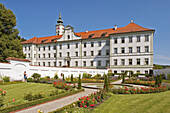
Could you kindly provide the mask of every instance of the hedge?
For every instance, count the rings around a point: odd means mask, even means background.
[[[4,108],[0,108],[0,113],[8,113],[13,111],[17,111],[17,110],[29,107],[43,103],[53,100],[64,97],[70,95],[83,91],[85,90],[83,89],[82,89],[75,91],[67,92],[63,94],[64,93],[57,95],[56,95],[49,97],[44,98],[33,101],[28,102],[16,105]]]

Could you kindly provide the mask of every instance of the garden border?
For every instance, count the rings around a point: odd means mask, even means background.
[[[84,89],[82,89],[75,91],[67,92],[63,94],[64,93],[57,95],[53,96],[40,99],[24,103],[8,107],[4,108],[2,108],[1,107],[0,112],[7,113],[14,111],[15,111],[26,108],[40,104],[51,101],[64,97],[69,96],[73,94],[78,93],[84,91]]]

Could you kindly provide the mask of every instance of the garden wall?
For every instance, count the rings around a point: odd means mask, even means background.
[[[103,74],[108,72],[108,70],[106,69],[93,69],[77,68],[71,68],[57,67],[53,67],[37,66],[32,66],[30,65],[30,61],[26,60],[18,59],[14,58],[8,60],[9,63],[0,63],[0,75],[3,76],[9,76],[12,81],[15,80],[23,80],[24,75],[23,74],[25,70],[26,72],[28,77],[32,77],[30,76],[34,73],[38,73],[41,74],[41,77],[50,76],[50,77],[54,77],[55,73],[57,72],[58,75],[61,79],[61,73],[63,73],[65,77],[70,77],[72,73],[74,77],[76,77],[80,74],[87,73],[92,74],[92,76],[99,74],[103,75]]]

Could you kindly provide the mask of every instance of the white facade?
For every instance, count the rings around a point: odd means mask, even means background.
[[[153,66],[153,40],[154,30],[150,29],[144,28],[133,23],[121,28],[115,28],[106,30],[88,31],[80,33],[75,33],[74,28],[69,25],[65,27],[62,24],[61,18],[60,18],[56,27],[56,35],[60,35],[62,37],[58,38],[55,42],[51,42],[45,43],[49,40],[48,38],[41,43],[36,43],[28,42],[29,40],[23,43],[23,50],[26,55],[27,59],[31,60],[31,65],[50,66],[54,66],[61,67],[66,66],[70,67],[89,68],[97,68],[103,69],[110,68],[113,72],[118,73],[124,72],[126,70],[143,73],[149,73],[149,71]],[[131,32],[126,32],[128,27],[128,30],[132,28]],[[98,37],[99,32],[103,34]],[[101,36],[104,34],[108,34],[105,36]],[[90,37],[85,37],[87,35]],[[57,28],[60,26],[60,29]]]

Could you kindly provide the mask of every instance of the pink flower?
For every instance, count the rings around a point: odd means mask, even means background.
[[[81,101],[81,103],[84,103],[84,101]]]
[[[100,99],[99,95],[98,98],[99,99]]]
[[[14,102],[15,100],[16,99],[11,100]]]
[[[3,90],[1,89],[0,89],[1,92]]]
[[[86,100],[89,100],[89,98],[86,98]]]
[[[82,107],[82,105],[79,106]]]
[[[6,93],[6,91],[3,91],[3,93]]]

